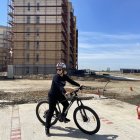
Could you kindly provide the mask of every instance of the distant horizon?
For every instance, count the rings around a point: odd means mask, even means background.
[[[74,14],[77,19],[78,38],[78,69],[95,69],[100,71],[109,68],[112,70],[120,70],[121,68],[138,69],[140,68],[140,10],[140,0],[126,0],[128,1],[120,0],[81,0],[68,0],[72,3],[74,10]],[[7,0],[1,0],[0,11],[0,25],[7,26]]]
[[[109,72],[114,71],[119,71],[123,69],[123,70],[127,70],[125,69],[130,70],[140,70],[140,68],[125,68],[115,69],[117,70],[113,69],[109,68],[111,69],[109,71],[108,68],[100,70],[96,69],[87,69],[89,68],[85,69],[79,69],[78,67],[78,70],[85,70],[98,71],[105,71]]]

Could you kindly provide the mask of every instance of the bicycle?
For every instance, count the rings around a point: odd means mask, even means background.
[[[82,90],[82,87],[79,87],[79,88],[75,90],[70,93],[70,102],[68,107],[65,112],[67,114],[68,111],[74,102],[77,101],[77,103],[78,107],[76,107],[73,113],[73,118],[76,125],[81,131],[85,133],[90,135],[94,134],[98,132],[100,128],[100,120],[97,114],[94,110],[87,106],[86,106],[82,103],[82,99],[77,94],[79,90]],[[36,107],[36,115],[39,121],[44,125],[45,125],[46,116],[48,109],[48,101],[46,100],[38,103]],[[61,122],[62,122],[61,115],[62,112],[60,107],[59,102],[58,102],[52,118],[51,121],[51,125],[55,125],[58,120]]]

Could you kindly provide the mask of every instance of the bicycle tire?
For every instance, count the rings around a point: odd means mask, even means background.
[[[94,134],[98,132],[100,128],[100,120],[97,114],[94,110],[87,106],[80,106],[78,107],[74,110],[73,117],[75,123],[78,128],[83,132],[90,135]],[[87,118],[88,116],[87,112],[91,113],[92,114],[92,118],[95,118],[94,119],[94,123],[88,121],[92,120],[91,119],[91,118],[88,118],[88,120],[84,122],[83,118],[81,116],[77,116],[79,111],[79,115],[81,115],[81,111],[83,110],[86,112]],[[87,128],[89,124],[90,126],[91,124],[91,128],[92,126],[93,128],[92,130],[88,130],[84,128],[84,126],[85,125]],[[80,117],[81,117],[81,122],[81,123],[85,123],[86,124],[81,125],[83,124],[80,124],[78,120],[80,119]],[[96,121],[96,124],[95,129],[94,127]],[[90,123],[88,124],[87,124],[88,122]]]
[[[49,106],[48,101],[42,101],[38,103],[36,107],[36,115],[39,121],[44,125],[45,125],[46,121],[46,117],[43,116],[46,116],[47,112],[49,108]],[[51,126],[55,124],[56,124],[56,123],[58,119],[57,118],[58,116],[56,112],[57,112],[55,108],[55,110],[53,116],[51,120]],[[40,109],[43,105],[45,108],[44,108],[42,113],[44,114],[42,114],[40,113]]]

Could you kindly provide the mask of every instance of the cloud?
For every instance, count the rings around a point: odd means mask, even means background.
[[[88,61],[86,68],[87,67],[91,65],[89,64],[96,60],[100,61],[100,62],[103,67],[103,62],[102,64],[100,60],[106,60],[110,61],[110,66],[114,67],[113,60],[115,61],[119,61],[120,65],[124,66],[123,65],[123,63],[128,64],[128,62],[133,60],[132,64],[133,63],[137,63],[140,58],[140,42],[139,44],[140,39],[140,35],[138,34],[116,34],[110,34],[91,32],[79,32],[79,53],[78,57],[79,59],[79,63]],[[139,64],[135,64],[136,66]]]
[[[95,44],[95,45],[91,43],[92,44],[88,43],[79,43],[79,53],[88,53],[86,54],[93,53],[91,54],[96,55],[96,53],[99,54],[103,54],[103,56],[106,52],[106,55],[114,54],[118,54],[118,53],[122,55],[124,55],[124,53],[127,57],[127,53],[129,55],[140,55],[140,45],[135,44],[137,43],[133,44],[114,44],[116,43],[112,44]]]
[[[95,59],[93,60],[104,59],[118,59],[120,61],[122,59],[127,59],[125,60],[134,59],[139,59],[140,61],[140,54],[139,56],[140,52],[140,51],[138,52],[134,52],[136,51],[132,52],[128,52],[130,53],[126,52],[119,52],[115,53],[117,52],[113,53],[107,53],[109,52],[100,53],[95,53],[97,54],[93,53],[88,54],[90,53],[80,53],[79,55],[79,59],[84,59],[91,60]]]
[[[127,34],[129,33],[125,34],[124,33],[122,34],[109,34],[94,32],[79,32],[79,39],[81,43],[83,43],[88,42],[96,44],[97,43],[103,43],[107,42],[112,43],[126,43],[127,40],[127,43],[135,43],[135,42],[140,40],[140,34]]]
[[[97,40],[104,39],[109,39],[114,40],[112,39],[117,40],[115,39],[120,40],[131,40],[140,39],[140,34],[133,34],[129,33],[131,34],[127,33],[113,34],[109,34],[98,32],[79,32],[80,38],[85,39],[83,38],[90,39],[99,39]]]
[[[126,42],[126,44],[122,43],[124,44],[115,43],[111,43],[107,42],[103,44],[104,43],[99,44],[101,43],[96,43],[96,44],[88,42],[82,43],[79,41],[79,49],[94,49],[92,48],[101,49],[109,49],[107,48],[117,49],[130,48],[134,47],[132,48],[136,48],[140,47],[140,46],[139,42],[131,44],[127,44]]]

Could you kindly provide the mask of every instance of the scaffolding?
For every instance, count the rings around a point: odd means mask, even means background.
[[[76,39],[73,37],[77,37],[75,33],[76,24],[74,24],[74,17],[71,4],[66,0],[27,0],[29,1],[23,0],[8,0],[8,20],[9,36],[10,48],[13,52],[10,60],[14,67],[14,71],[15,75],[39,74],[55,74],[55,67],[56,63],[61,62],[67,63],[68,69],[75,69],[76,63],[74,55],[74,48],[77,47],[76,43]]]
[[[6,40],[7,36],[7,26],[0,26],[0,71],[6,71],[7,69],[9,55],[8,52],[8,44]]]

